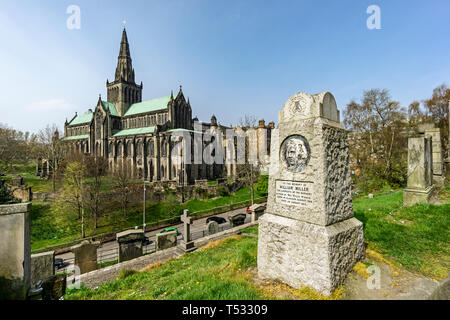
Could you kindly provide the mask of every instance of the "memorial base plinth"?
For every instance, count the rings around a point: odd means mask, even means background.
[[[185,252],[189,252],[193,251],[197,249],[195,246],[193,241],[187,242],[181,241],[179,248],[180,248]]]
[[[275,215],[267,212],[259,221],[258,264],[258,273],[260,277],[280,280],[294,288],[309,287],[325,295],[329,295],[343,282],[355,263],[363,259],[365,254],[363,238],[363,224],[354,217],[328,226],[321,226]]]
[[[403,205],[406,206],[411,206],[418,203],[427,203],[431,197],[432,192],[434,187],[432,186],[431,186],[426,189],[414,189],[408,188],[404,189],[403,196]]]

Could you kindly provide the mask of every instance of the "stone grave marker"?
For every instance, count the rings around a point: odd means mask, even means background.
[[[45,252],[37,254],[31,254],[31,287],[35,286],[38,281],[41,280],[43,281],[55,274],[55,268],[54,264],[55,260],[54,255],[55,251],[48,251],[50,252]]]
[[[245,224],[246,214],[240,213],[238,214],[228,216],[228,218],[230,222],[230,228],[232,228]]]
[[[182,217],[181,215],[181,220],[184,224],[184,230],[183,239],[180,244],[181,249],[186,252],[189,252],[195,250],[196,248],[191,238],[190,227],[190,226],[193,222],[192,218],[190,217],[189,216],[189,210],[184,210]]]
[[[0,205],[0,300],[22,300],[27,298],[29,287],[30,289],[31,269],[30,231],[30,219],[31,203],[21,203],[17,204]]]
[[[252,211],[251,216],[251,221],[254,222],[258,220],[264,213],[266,209],[266,205],[262,204],[255,204],[251,206],[248,208]]]
[[[65,295],[67,283],[67,274],[58,274],[50,277],[43,281],[42,286],[42,300],[58,300]]]
[[[118,243],[118,262],[128,261],[129,260],[134,259],[143,255],[143,246],[144,234],[142,229],[135,230],[129,230],[116,234],[116,238]]]
[[[177,232],[175,231],[169,231],[171,232],[160,233],[162,234],[157,234],[155,240],[156,251],[164,250],[169,248],[176,247],[177,245]]]
[[[433,180],[433,184],[443,186],[445,182],[444,167],[442,151],[441,137],[440,128],[436,128],[433,123],[427,123],[423,124],[418,124],[418,132],[422,134],[427,138],[432,138],[432,158]]]
[[[71,248],[71,250],[75,255],[75,264],[80,270],[80,275],[91,271],[97,270],[97,250],[100,244],[99,242],[91,242],[84,240],[79,244]]]
[[[219,232],[219,224],[215,221],[210,221],[207,225],[206,229],[208,237],[210,235],[211,235],[215,234]]]
[[[290,98],[279,113],[279,121],[278,130],[272,135],[271,158],[267,207],[265,214],[259,220],[258,253],[257,262],[259,276],[263,278],[278,279],[295,288],[307,286],[325,295],[331,294],[337,286],[343,283],[348,273],[356,263],[364,258],[363,224],[354,217],[352,201],[347,133],[340,123],[339,112],[333,95],[327,92],[317,94],[297,93]]]
[[[408,168],[407,187],[403,193],[403,204],[406,206],[410,206],[422,202],[428,202],[431,196],[433,189],[433,181],[432,138],[427,138],[423,135],[418,137],[410,137],[408,140]]]

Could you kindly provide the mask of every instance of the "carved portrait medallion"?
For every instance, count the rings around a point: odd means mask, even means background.
[[[283,142],[280,149],[281,153],[280,158],[284,166],[288,171],[297,173],[302,171],[304,167],[307,166],[310,159],[310,149],[309,145],[307,141],[303,136],[297,135],[293,135],[286,138]]]

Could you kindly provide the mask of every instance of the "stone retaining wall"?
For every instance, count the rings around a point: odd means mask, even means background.
[[[133,270],[141,270],[147,266],[157,262],[164,262],[172,258],[176,258],[182,256],[184,253],[178,247],[175,247],[160,251],[118,264],[83,274],[80,277],[80,282],[90,289],[94,288],[105,282],[115,280],[122,270],[126,269]],[[253,222],[248,224],[243,225],[212,235],[194,241],[195,246],[199,247],[203,246],[212,241],[223,239],[238,233],[244,229],[257,225],[259,222]]]

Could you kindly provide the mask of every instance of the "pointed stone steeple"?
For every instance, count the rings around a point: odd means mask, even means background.
[[[127,37],[126,29],[124,27],[123,31],[120,46],[120,50],[118,58],[118,62],[115,75],[115,81],[123,81],[135,84],[134,70],[132,66],[132,58],[131,60],[129,45]]]
[[[142,94],[143,84],[137,85],[135,82],[135,73],[132,64],[132,60],[130,54],[130,50],[125,27],[123,29],[117,65],[115,73],[115,78],[114,82],[107,81],[107,101],[114,104],[119,116],[123,116],[132,104],[137,103],[142,101]]]

